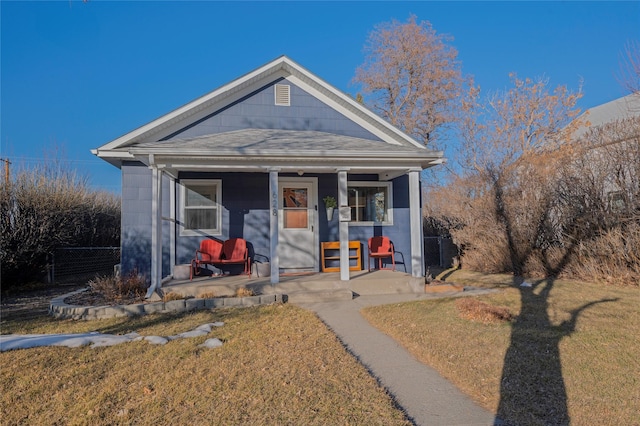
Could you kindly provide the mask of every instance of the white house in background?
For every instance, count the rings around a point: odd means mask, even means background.
[[[635,197],[640,197],[640,180],[639,171],[620,161],[620,154],[612,158],[611,151],[623,149],[628,153],[630,148],[637,147],[640,136],[640,93],[634,93],[589,109],[584,113],[582,117],[586,124],[576,132],[576,138],[584,138],[591,148],[586,154],[592,165],[594,176],[600,174],[605,182],[606,201],[611,209],[619,210],[630,204]]]

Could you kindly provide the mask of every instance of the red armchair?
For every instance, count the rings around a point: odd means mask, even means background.
[[[368,267],[371,272],[371,259],[378,259],[378,269],[390,269],[388,268],[382,268],[382,260],[386,258],[391,258],[392,266],[392,270],[395,271],[395,264],[394,247],[389,238],[382,236],[376,236],[378,237],[373,237],[368,240]]]

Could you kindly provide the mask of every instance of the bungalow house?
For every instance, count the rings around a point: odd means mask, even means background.
[[[320,271],[321,242],[334,241],[339,248],[336,255],[341,280],[349,280],[349,241],[359,242],[366,249],[369,237],[383,235],[391,239],[407,272],[416,277],[424,276],[420,175],[421,171],[444,161],[442,152],[430,150],[284,55],[257,69],[92,151],[91,152],[122,170],[122,204],[121,265],[123,274],[135,269],[151,278],[149,295],[161,288],[163,278],[171,275],[176,264],[189,264],[202,239],[224,240],[239,237],[248,241],[251,257],[269,259],[272,285],[278,283],[281,271]],[[337,214],[330,219],[321,201],[329,195],[337,200]]]

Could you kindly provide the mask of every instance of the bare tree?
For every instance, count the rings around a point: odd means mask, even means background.
[[[634,40],[626,43],[624,50],[620,58],[620,69],[618,78],[621,85],[631,93],[640,94],[640,41]]]
[[[635,115],[596,127],[588,123],[588,115],[576,119],[575,103],[580,93],[571,94],[563,88],[548,90],[546,80],[514,80],[514,87],[506,93],[495,94],[482,103],[476,90],[464,104],[471,113],[464,123],[465,148],[460,162],[466,166],[463,175],[454,177],[446,187],[429,190],[427,214],[440,223],[450,224],[450,234],[464,251],[463,263],[470,268],[490,272],[512,271],[517,275],[550,276],[562,275],[589,280],[604,280],[630,283],[640,281],[640,257],[636,252],[640,239],[640,116]],[[580,125],[580,132],[571,132]]]
[[[548,78],[520,79],[514,73],[510,75],[513,86],[509,91],[495,93],[482,100],[479,88],[472,87],[463,102],[464,119],[461,124],[461,136],[463,143],[462,165],[468,170],[482,174],[494,169],[505,170],[510,169],[517,165],[520,160],[531,154],[554,150],[571,140],[571,136],[581,122],[574,120],[581,111],[575,106],[582,95],[580,91],[572,93],[563,85],[551,90]]]
[[[446,35],[438,34],[428,21],[416,22],[416,15],[411,15],[405,24],[394,20],[377,25],[370,34],[364,49],[366,56],[364,64],[357,68],[353,81],[361,85],[366,96],[364,101],[389,122],[430,147],[435,147],[441,135],[442,128],[456,119],[454,103],[459,96],[463,79],[456,49],[446,43],[453,39]]]
[[[566,155],[573,131],[578,125],[576,118],[579,112],[575,105],[582,93],[572,93],[565,87],[549,88],[548,79],[521,79],[511,74],[513,86],[509,91],[494,94],[483,101],[478,88],[472,88],[462,104],[467,113],[461,124],[461,135],[463,146],[460,162],[465,168],[466,177],[475,187],[472,197],[488,198],[499,231],[504,237],[512,271],[518,275],[522,274],[527,260],[540,240],[538,233],[543,232],[549,208],[553,200],[553,176],[557,173],[554,165]]]

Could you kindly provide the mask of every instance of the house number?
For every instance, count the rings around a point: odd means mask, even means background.
[[[273,216],[277,216],[277,202],[278,194],[274,193],[272,195],[272,214]]]

